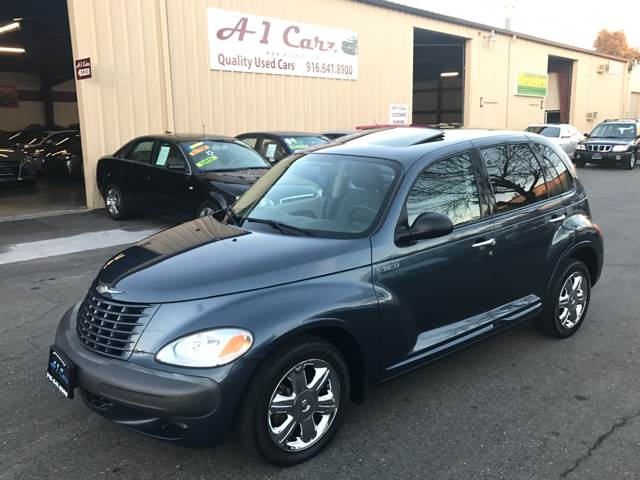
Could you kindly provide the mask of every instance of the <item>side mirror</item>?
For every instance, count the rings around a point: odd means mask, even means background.
[[[450,218],[446,215],[433,212],[419,214],[412,227],[399,231],[396,235],[396,239],[397,243],[410,243],[419,240],[435,238],[441,237],[450,234],[453,230],[454,226]]]
[[[584,136],[585,138],[589,138],[590,137],[590,133],[586,132],[585,131]]]

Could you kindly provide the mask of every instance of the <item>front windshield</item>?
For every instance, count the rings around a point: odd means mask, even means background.
[[[590,136],[592,137],[626,139],[633,139],[637,136],[635,123],[603,123],[595,127]]]
[[[265,168],[269,168],[270,165],[258,154],[253,150],[245,146],[231,142],[214,141],[204,140],[203,141],[185,142],[180,143],[181,148],[191,159],[200,172],[210,172]]]
[[[287,145],[289,149],[293,152],[313,146],[318,145],[325,144],[329,142],[329,140],[325,138],[318,136],[286,136],[282,138]]]
[[[253,227],[252,223],[272,222],[271,226],[288,234],[286,226],[293,227],[290,232],[337,238],[348,238],[362,236],[375,227],[387,203],[393,185],[398,175],[399,163],[377,159],[313,153],[302,157],[292,156],[276,165],[236,202],[232,211],[245,225]]]
[[[59,133],[52,135],[45,140],[45,145],[54,146],[66,146],[72,144],[80,144],[80,134],[73,132],[66,132],[64,133]]]
[[[21,143],[26,146],[31,145],[37,145],[42,142],[43,139],[47,137],[50,134],[46,132],[40,132],[36,133],[26,132],[24,137],[21,139]]]
[[[526,128],[526,131],[542,135],[547,137],[556,138],[560,136],[560,127],[540,126],[530,126]]]

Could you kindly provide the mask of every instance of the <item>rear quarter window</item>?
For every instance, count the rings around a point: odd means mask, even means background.
[[[567,166],[557,153],[551,148],[545,145],[538,143],[533,143],[533,146],[541,158],[543,164],[550,164],[554,169],[548,173],[551,175],[554,171],[556,175],[555,178],[551,181],[547,179],[550,195],[556,195],[564,193],[573,189],[573,178]]]

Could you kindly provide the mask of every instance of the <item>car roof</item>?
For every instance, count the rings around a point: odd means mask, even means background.
[[[311,153],[348,155],[383,158],[396,160],[408,167],[420,158],[437,150],[462,143],[493,138],[503,141],[525,141],[529,139],[539,139],[540,136],[529,132],[477,129],[439,129],[412,127],[393,127],[373,130],[366,130],[358,134],[349,136],[344,139],[339,138],[333,143],[310,148],[304,151]]]
[[[530,124],[526,127],[524,128],[535,127],[555,127],[570,126],[570,124],[562,123],[536,123],[534,124]]]
[[[175,142],[189,142],[202,141],[206,140],[211,141],[238,142],[236,138],[229,136],[213,134],[178,133],[165,133],[167,134],[147,135],[137,137],[133,140],[152,139],[158,139]]]
[[[250,132],[244,133],[237,135],[237,137],[248,136],[269,135],[281,137],[292,136],[316,136],[320,137],[322,134],[312,132],[290,131],[259,131],[255,132]]]

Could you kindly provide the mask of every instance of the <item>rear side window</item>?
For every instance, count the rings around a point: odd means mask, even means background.
[[[551,196],[564,193],[573,189],[573,178],[566,165],[555,151],[551,148],[545,145],[537,143],[533,143],[534,147],[538,152],[543,161],[550,163],[555,171],[556,175],[553,179],[547,178],[548,189]]]
[[[480,150],[492,186],[496,202],[496,212],[500,213],[531,204],[547,198],[547,194],[543,172],[530,147],[526,144],[505,144]]]
[[[258,138],[256,137],[243,137],[241,140],[242,142],[255,149],[256,147],[257,142]]]
[[[419,176],[410,191],[406,204],[408,220],[408,227],[412,226],[415,220],[420,214],[433,212],[447,215],[452,220],[453,224],[457,225],[475,220],[481,217],[479,196],[476,179],[470,155],[465,153],[438,162],[428,166]]]
[[[153,150],[154,144],[154,140],[143,140],[134,145],[132,149],[131,149],[127,158],[139,162],[149,164],[151,163],[151,155]]]

